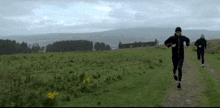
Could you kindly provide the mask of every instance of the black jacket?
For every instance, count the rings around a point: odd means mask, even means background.
[[[206,45],[207,43],[206,39],[201,39],[201,38],[197,40],[194,45],[197,47],[197,53],[204,53],[204,49],[206,49]],[[199,48],[199,45],[201,45],[201,48]]]
[[[175,47],[172,47],[172,58],[181,57],[179,58],[184,58],[184,44],[183,46],[184,41],[186,42],[186,46],[188,47],[190,43],[189,37],[188,39],[186,36],[182,35],[180,37],[176,36],[176,34],[174,34],[174,35],[169,37],[164,43],[168,48],[172,46],[173,44],[177,44],[176,45]]]

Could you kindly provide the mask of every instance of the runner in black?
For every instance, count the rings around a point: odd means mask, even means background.
[[[179,82],[177,86],[180,90],[181,89],[181,85],[180,82],[181,84],[182,72],[182,67],[184,60],[184,44],[183,46],[184,41],[186,42],[186,46],[188,47],[190,43],[189,37],[188,39],[186,36],[181,35],[182,30],[180,29],[182,28],[178,27],[175,29],[175,33],[174,35],[169,37],[164,43],[168,48],[172,46],[172,56],[173,68],[174,78],[177,82],[179,77]],[[178,77],[177,79],[176,71],[178,67]]]
[[[197,47],[197,54],[198,60],[200,60],[200,56],[202,56],[202,67],[204,67],[204,49],[206,49],[206,45],[207,43],[206,39],[205,39],[203,34],[202,34],[200,39],[197,40],[194,45]]]

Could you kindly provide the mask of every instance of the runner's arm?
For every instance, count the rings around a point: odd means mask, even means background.
[[[190,39],[186,37],[185,38],[186,46],[188,47],[190,44]]]
[[[164,43],[168,48],[172,46],[172,38],[170,36]]]
[[[198,41],[199,40],[197,40],[194,45],[198,47],[199,46]]]

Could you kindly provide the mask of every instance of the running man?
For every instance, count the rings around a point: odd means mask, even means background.
[[[200,56],[202,56],[202,67],[204,67],[204,49],[206,49],[206,45],[207,43],[206,39],[205,39],[203,34],[202,34],[200,39],[197,40],[194,45],[197,47],[197,54],[198,60],[200,60]]]
[[[178,27],[175,29],[175,33],[174,35],[169,37],[164,43],[168,48],[172,46],[172,56],[173,68],[174,78],[177,82],[179,77],[179,82],[177,86],[180,90],[181,88],[181,86],[180,82],[181,84],[182,72],[182,67],[184,60],[184,44],[183,46],[184,41],[186,42],[186,46],[188,47],[190,43],[189,37],[188,39],[186,36],[181,35],[182,30],[180,29],[182,28]],[[178,67],[178,76],[177,78],[176,71]]]

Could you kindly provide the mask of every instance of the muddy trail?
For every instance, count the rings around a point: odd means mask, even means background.
[[[179,90],[177,87],[177,85],[179,81],[175,81],[172,75],[173,81],[177,82],[173,85],[172,91],[171,89],[166,95],[166,101],[164,105],[162,106],[167,107],[197,107],[202,106],[198,104],[195,99],[198,98],[200,99],[201,97],[201,91],[203,91],[205,89],[203,85],[199,82],[197,74],[198,72],[198,68],[203,68],[203,67],[198,67],[193,63],[189,61],[189,58],[193,58],[193,56],[192,56],[187,53],[189,49],[190,50],[191,50],[190,46],[189,48],[185,48],[185,53],[183,65],[182,70],[182,75],[181,88],[183,89]],[[199,62],[202,62],[198,60],[194,58],[196,60]],[[206,106],[202,105],[204,106],[202,107],[208,107]],[[177,74],[178,74],[178,69],[177,72],[176,70]],[[206,64],[207,66],[207,63]],[[171,71],[172,73],[172,70]]]

